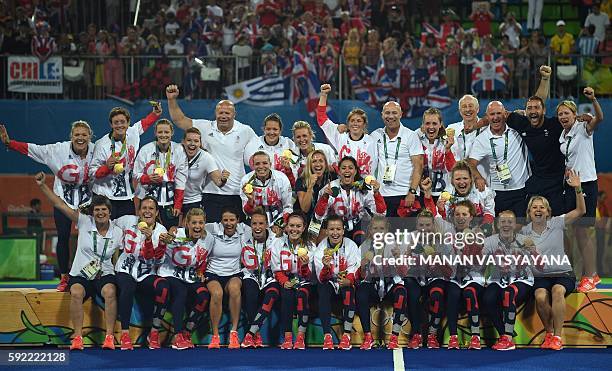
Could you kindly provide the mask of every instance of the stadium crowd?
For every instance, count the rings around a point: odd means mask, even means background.
[[[457,320],[460,311],[469,313],[471,337],[469,349],[480,349],[480,314],[490,319],[500,336],[494,350],[514,350],[513,337],[517,306],[533,297],[547,334],[541,348],[561,350],[565,297],[576,288],[575,268],[582,273],[577,289],[580,293],[594,290],[600,281],[595,264],[595,241],[587,229],[594,225],[598,191],[593,144],[594,131],[604,116],[593,89],[586,87],[582,93],[593,105],[594,115],[577,115],[576,103],[565,99],[547,117],[545,109],[550,87],[551,67],[544,65],[537,70],[541,77],[536,93],[526,101],[525,111],[508,112],[501,101],[490,101],[482,118],[477,97],[462,95],[457,108],[464,120],[446,126],[440,111],[432,107],[423,114],[421,128],[414,131],[401,124],[401,105],[391,100],[382,107],[383,127],[368,133],[368,117],[362,109],[353,109],[342,126],[327,118],[327,99],[333,87],[321,84],[316,118],[329,144],[316,142],[310,124],[302,120],[292,124],[293,138],[282,137],[283,119],[273,112],[263,120],[263,136],[257,136],[252,128],[259,123],[236,121],[234,104],[224,99],[218,102],[213,120],[189,118],[181,109],[177,99],[181,93],[177,85],[166,86],[165,92],[171,120],[161,119],[162,107],[156,101],[148,116],[133,121],[128,110],[116,107],[109,112],[109,131],[92,144],[92,130],[86,121],[73,122],[70,141],[43,145],[12,140],[5,125],[0,125],[0,140],[9,148],[48,166],[55,176],[53,190],[46,186],[44,173],[36,175],[37,185],[55,207],[54,216],[58,234],[58,259],[62,278],[57,290],[71,293],[70,313],[74,331],[71,349],[82,349],[83,300],[99,293],[104,298],[107,330],[103,348],[115,349],[114,326],[117,315],[121,322],[121,350],[134,348],[128,330],[135,291],[148,295],[154,303],[153,324],[146,342],[151,349],[160,348],[159,331],[166,310],[173,314],[173,349],[192,348],[191,335],[208,309],[212,333],[209,349],[220,347],[219,325],[226,300],[231,324],[228,348],[261,347],[260,329],[279,300],[283,349],[305,349],[306,330],[312,315],[309,303],[316,298],[324,336],[323,349],[334,349],[331,325],[332,303],[342,303],[342,334],[338,348],[350,350],[354,314],[359,313],[364,333],[362,350],[373,346],[369,317],[370,306],[387,299],[393,303],[393,331],[386,345],[390,349],[398,348],[398,335],[405,317],[411,321],[410,348],[440,348],[441,322],[446,316],[451,334],[448,349],[458,349]],[[582,257],[582,267],[573,267],[568,260],[558,264],[505,264],[489,266],[434,263],[412,265],[380,263],[380,259],[407,256],[516,256],[531,257],[564,256],[564,229],[574,223]],[[378,244],[378,234],[393,231],[390,223],[399,221],[402,228],[410,228],[411,242]],[[461,245],[458,237],[449,241],[422,239],[419,234],[429,232],[484,236],[482,240]],[[70,263],[68,241],[73,223],[79,232],[75,259]],[[237,332],[241,311],[246,314],[248,329],[241,343]],[[140,143],[140,135],[151,129],[156,137],[152,143]],[[181,143],[172,141],[175,125],[185,131]],[[420,311],[426,306],[429,320],[422,325]],[[292,334],[294,313],[298,320],[297,335]]]
[[[0,54],[35,55],[43,61],[53,55],[63,55],[66,66],[77,66],[68,75],[70,93],[80,98],[101,98],[133,81],[128,72],[135,74],[135,79],[145,76],[162,56],[170,57],[168,72],[172,81],[182,86],[188,98],[218,98],[222,93],[221,87],[236,82],[234,69],[238,69],[238,81],[279,72],[290,63],[292,51],[297,51],[316,62],[320,80],[337,84],[342,77],[345,86],[350,86],[347,74],[338,77],[339,62],[348,67],[376,67],[382,55],[387,71],[422,68],[433,58],[445,76],[452,98],[472,92],[472,68],[479,53],[500,54],[508,67],[502,96],[527,98],[529,89],[536,89],[539,77],[537,66],[549,63],[549,56],[553,57],[556,65],[576,66],[585,62],[576,56],[603,56],[597,60],[609,64],[612,40],[609,36],[610,1],[575,0],[572,4],[578,10],[580,30],[566,31],[566,20],[557,20],[554,34],[545,35],[542,18],[543,0],[530,0],[527,17],[522,19],[507,8],[515,2],[451,1],[445,10],[440,0],[430,2],[399,0],[364,1],[360,0],[269,0],[251,1],[141,0],[137,25],[131,25],[137,1],[96,0],[87,5],[100,11],[94,15],[84,11],[80,2],[65,0],[1,0],[0,5]],[[559,98],[575,94],[571,87],[576,78],[576,71],[569,67],[556,93]],[[140,56],[127,67],[125,57]],[[203,67],[194,61],[196,57],[205,61]]]

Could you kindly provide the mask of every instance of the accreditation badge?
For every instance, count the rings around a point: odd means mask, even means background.
[[[385,167],[383,175],[383,183],[392,183],[394,180],[396,172],[396,165],[394,164],[390,164]]]
[[[497,166],[497,175],[500,182],[504,184],[508,184],[511,181],[512,177],[508,166],[506,162]]]
[[[318,236],[320,232],[322,225],[321,221],[320,221],[313,217],[313,218],[310,223],[308,228],[308,232],[315,236]]]
[[[80,273],[88,280],[92,280],[96,278],[101,271],[102,267],[101,265],[101,261],[98,259],[93,259],[81,269]]]

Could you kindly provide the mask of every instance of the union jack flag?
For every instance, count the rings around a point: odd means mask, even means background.
[[[508,68],[503,56],[499,54],[479,54],[474,56],[474,62],[472,76],[472,92],[495,91],[504,90],[506,87],[506,83],[509,73]]]
[[[320,82],[315,65],[309,58],[294,50],[292,61],[293,66],[291,76],[290,101],[294,104],[301,100],[305,102],[307,109],[311,116],[315,116],[316,107],[318,106]]]
[[[359,71],[355,68],[349,67],[348,72],[352,88],[356,99],[363,101],[372,107],[381,108],[384,103],[388,100],[393,86],[393,82],[387,74],[384,64],[384,60],[381,55],[376,69],[368,65]]]

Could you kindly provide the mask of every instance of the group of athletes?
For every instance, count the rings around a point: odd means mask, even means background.
[[[194,347],[190,336],[208,310],[213,333],[208,348],[220,348],[219,326],[225,299],[231,324],[228,348],[262,347],[260,329],[279,300],[282,349],[305,349],[312,297],[316,297],[324,338],[323,349],[334,349],[331,322],[332,303],[337,302],[343,307],[338,349],[351,349],[354,313],[358,313],[364,333],[360,349],[371,349],[374,344],[370,323],[370,307],[388,299],[393,305],[393,328],[386,347],[396,350],[402,325],[407,317],[411,325],[408,348],[438,348],[442,319],[446,317],[450,332],[449,349],[460,349],[456,324],[460,312],[468,313],[471,335],[468,349],[480,349],[480,313],[488,315],[500,336],[493,350],[512,350],[517,305],[534,295],[537,309],[546,331],[543,348],[561,350],[566,295],[577,287],[571,264],[530,267],[518,264],[493,267],[437,265],[419,266],[376,264],[376,257],[431,255],[564,255],[564,228],[576,221],[584,265],[578,291],[594,290],[599,280],[594,268],[594,244],[587,229],[594,222],[597,188],[592,134],[604,116],[591,87],[583,93],[593,103],[594,115],[578,115],[575,102],[561,101],[552,117],[544,116],[549,87],[550,68],[542,65],[539,91],[527,100],[525,111],[508,112],[499,100],[489,103],[482,118],[477,98],[468,94],[458,101],[462,121],[445,127],[441,112],[433,107],[424,112],[420,130],[414,131],[402,125],[400,104],[390,101],[382,109],[383,128],[367,133],[368,117],[362,109],[353,109],[342,126],[326,117],[329,85],[322,85],[316,119],[330,145],[316,142],[309,122],[297,121],[292,125],[293,139],[281,136],[283,124],[277,113],[265,117],[262,136],[257,136],[251,126],[236,121],[234,104],[224,99],[217,104],[214,121],[188,118],[178,106],[179,88],[172,84],[165,89],[171,120],[161,118],[161,104],[154,102],[152,112],[132,126],[129,110],[114,107],[109,114],[111,131],[92,144],[93,133],[88,123],[76,120],[72,125],[69,141],[42,145],[11,140],[6,128],[0,124],[0,138],[7,147],[48,166],[55,178],[52,191],[46,184],[43,172],[35,176],[40,189],[53,204],[58,237],[57,254],[62,278],[57,290],[71,292],[70,316],[75,330],[70,349],[82,349],[83,301],[99,293],[105,301],[106,335],[103,348],[115,349],[114,326],[118,314],[121,324],[120,349],[134,349],[128,330],[135,293],[140,292],[153,300],[153,325],[146,340],[150,349],[161,348],[159,335],[165,311],[173,313],[172,347],[180,350]],[[414,244],[375,244],[375,235],[393,230],[388,217],[409,217]],[[485,241],[460,247],[452,241],[418,241],[419,232],[484,233]],[[68,243],[73,222],[78,229],[77,249],[71,265]],[[156,140],[140,147],[140,136],[152,127]],[[246,331],[241,343],[237,333],[241,311],[246,315]],[[175,125],[184,130],[182,143],[172,142]],[[427,326],[421,324],[423,304],[427,309]],[[293,315],[297,315],[297,334],[293,335]]]

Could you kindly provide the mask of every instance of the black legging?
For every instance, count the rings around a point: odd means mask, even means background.
[[[436,335],[441,326],[442,319],[444,315],[444,302],[447,285],[446,281],[438,279],[426,286],[429,302],[429,312],[430,316],[429,333]]]
[[[298,316],[298,332],[304,333],[306,331],[309,318],[309,299],[311,288],[308,284],[295,289],[291,288],[292,289],[281,288],[280,294],[281,298],[281,330],[284,332],[292,332],[292,324],[294,311],[296,311]]]
[[[513,336],[516,316],[516,309],[529,295],[532,287],[522,282],[516,282],[504,288],[494,283],[486,287],[483,296],[483,306],[489,318],[493,323],[500,336],[503,334]]]
[[[189,283],[180,280],[174,277],[167,277],[166,280],[170,283],[171,301],[170,309],[172,313],[174,329],[175,333],[180,333],[183,329],[183,319],[188,293],[193,299],[193,308],[188,318],[185,326],[188,331],[192,331],[195,327],[206,309],[210,300],[210,295],[205,283],[201,282]]]
[[[249,320],[250,327],[248,331],[252,334],[256,334],[259,330],[264,322],[268,317],[275,303],[278,299],[280,295],[280,285],[276,282],[271,282],[264,290],[264,298],[258,312],[250,319],[247,312],[247,317]],[[252,300],[255,304],[255,309],[257,307],[259,292],[259,288],[256,282],[250,278],[243,281],[243,291],[251,290],[251,294],[247,295],[248,300]],[[254,289],[252,283],[255,283],[258,295],[257,296],[253,295]],[[244,285],[247,282],[247,286]]]
[[[379,296],[376,287],[373,283],[365,282],[361,282],[358,286],[356,292],[356,298],[358,311],[364,334],[371,332],[370,305],[379,302]],[[406,301],[407,293],[406,288],[402,285],[394,285],[394,286],[385,298],[389,298],[393,303],[393,321],[392,334],[399,335],[401,328],[406,305]]]
[[[58,238],[56,248],[57,259],[59,268],[61,274],[67,274],[70,270],[70,253],[69,244],[72,225],[72,221],[55,207],[53,214]]]
[[[419,284],[415,278],[409,277],[404,279],[404,285],[407,291],[407,301],[408,315],[411,325],[411,335],[421,332],[421,317],[422,309],[420,305],[421,304],[422,288]]]
[[[242,304],[248,324],[252,324],[257,313],[259,305],[260,291],[258,282],[253,279],[247,278],[242,278]]]
[[[166,279],[155,275],[151,275],[139,282],[134,279],[131,275],[119,271],[116,275],[116,282],[119,290],[118,305],[118,312],[121,323],[122,330],[128,330],[132,311],[134,297],[137,290],[145,293],[146,295],[154,298],[153,321],[153,327],[159,330],[161,327],[161,323],[169,302],[170,286]]]
[[[479,297],[484,288],[480,285],[476,283],[471,283],[462,289],[460,286],[453,282],[448,283],[446,293],[446,299],[447,303],[446,308],[446,313],[449,330],[450,335],[457,335],[457,327],[459,308],[466,310],[470,324],[471,335],[480,335],[479,316]]]
[[[355,297],[355,289],[352,285],[348,286],[340,287],[337,295],[331,282],[327,282],[318,286],[319,302],[319,314],[324,334],[331,334],[331,321],[332,299],[338,296],[341,298],[343,306],[343,332],[350,334],[352,331],[354,315],[356,310]]]

